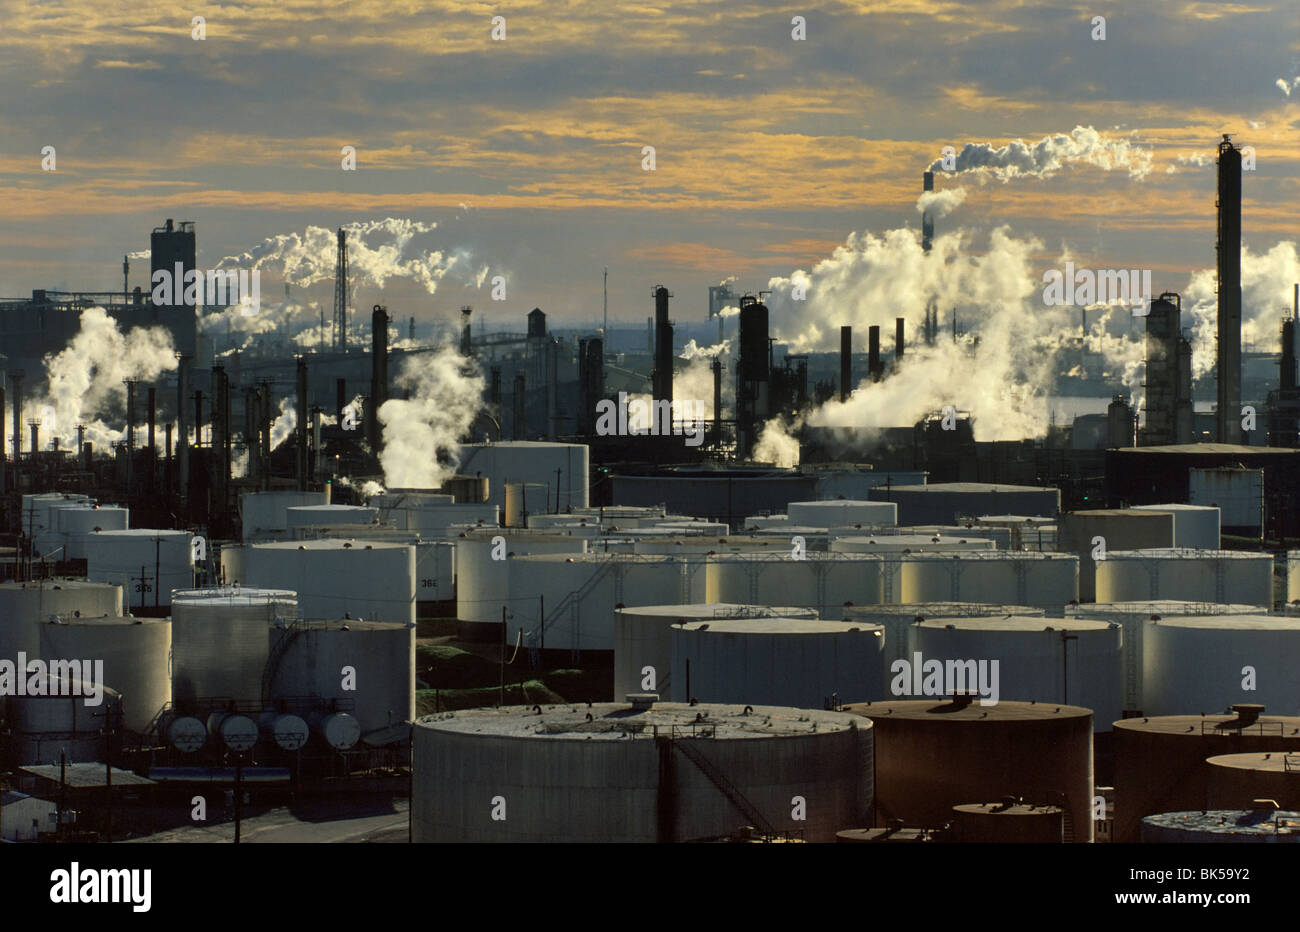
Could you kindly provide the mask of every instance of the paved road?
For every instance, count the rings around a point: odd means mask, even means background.
[[[240,843],[352,843],[377,841],[406,843],[407,839],[408,803],[405,799],[392,800],[391,811],[378,814],[333,818],[325,820],[300,818],[285,808],[279,808],[258,816],[242,820]],[[188,826],[130,840],[139,843],[232,843],[234,838],[233,821],[216,824]]]

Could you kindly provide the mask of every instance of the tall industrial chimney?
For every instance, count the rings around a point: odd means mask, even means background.
[[[922,249],[927,253],[931,250],[934,232],[934,219],[932,213],[927,209],[923,211],[922,222]],[[926,171],[923,175],[923,192],[934,192],[934,176],[932,171]]]
[[[768,339],[768,308],[750,294],[740,298],[738,383],[736,396],[737,444],[739,457],[744,458],[750,456],[763,424],[768,419],[770,406],[771,361]]]
[[[157,460],[156,437],[156,387],[151,385],[147,389],[147,431],[149,472],[147,484],[147,488],[152,491],[156,488]]]
[[[671,402],[673,395],[673,328],[669,318],[669,299],[671,295],[663,285],[656,287],[653,292],[655,303],[655,342],[654,369],[652,383],[652,396],[654,400],[666,400]]]
[[[519,441],[528,439],[526,423],[526,371],[517,369],[513,386],[513,416],[512,421],[513,439]]]
[[[1218,268],[1217,375],[1217,440],[1222,443],[1241,443],[1241,284],[1240,277],[1242,165],[1241,151],[1233,145],[1225,133],[1218,149],[1218,235],[1216,247]]]
[[[378,414],[379,409],[388,397],[388,315],[384,306],[374,305],[372,311],[372,368],[370,392],[370,402],[367,413],[368,441],[373,454],[378,455],[382,436],[382,432]],[[468,335],[468,315],[466,315],[466,335]],[[305,407],[302,413],[305,419],[306,413]]]
[[[868,331],[868,371],[870,379],[874,382],[880,381],[882,373],[880,354],[880,328],[876,325],[871,325]]]
[[[840,401],[844,403],[848,399],[852,386],[852,327],[845,325],[840,328]]]
[[[307,453],[308,423],[308,373],[306,358],[300,355],[297,360],[296,379],[296,413],[297,417],[296,430],[296,446],[297,450],[296,461],[298,490],[303,491],[307,490],[307,479],[308,457]]]
[[[898,367],[904,354],[905,328],[905,318],[897,316],[895,324],[895,367]]]
[[[188,476],[189,454],[188,427],[186,414],[188,402],[188,379],[191,357],[181,354],[178,358],[178,411],[177,415],[178,425],[176,441],[177,475],[178,493],[183,511],[187,508],[185,504],[188,494]]]
[[[135,447],[134,438],[136,410],[135,380],[127,379],[125,383],[127,388],[126,413],[126,481],[128,490],[133,491],[134,475],[134,461]]]
[[[461,306],[462,322],[462,330],[460,346],[460,354],[469,358],[472,354],[472,336],[471,319],[473,311],[472,306]]]

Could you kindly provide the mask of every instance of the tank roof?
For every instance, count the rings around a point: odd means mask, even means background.
[[[1049,487],[1039,487],[994,483],[962,482],[951,482],[949,483],[934,483],[922,485],[893,485],[888,488],[892,491],[914,492],[981,493],[1022,493],[1026,492],[1045,493],[1058,493],[1057,489]]]
[[[1260,606],[1234,603],[1214,603],[1173,600],[1153,600],[1149,601],[1083,603],[1065,606],[1068,611],[1084,614],[1090,611],[1102,613],[1193,615],[1208,615],[1237,614],[1254,615],[1259,613]]]
[[[755,605],[736,603],[691,603],[642,606],[629,606],[614,609],[617,615],[621,613],[662,617],[697,618],[703,620],[712,619],[789,617],[786,613],[793,613],[793,617],[816,617],[815,610],[800,607]]]
[[[768,617],[764,618],[725,619],[684,623],[671,626],[686,631],[731,634],[795,635],[816,634],[844,634],[854,632],[870,633],[884,631],[883,626],[859,622],[830,621],[804,618]]]
[[[801,710],[770,706],[746,706],[706,703],[657,702],[642,710],[625,703],[568,704],[543,706],[517,706],[494,709],[475,709],[424,716],[416,720],[416,727],[435,731],[503,737],[581,740],[623,740],[629,737],[649,737],[658,729],[682,737],[693,734],[721,739],[756,739],[840,732],[861,726],[861,719],[847,713],[818,710]]]
[[[1230,559],[1253,560],[1267,559],[1272,561],[1273,557],[1272,553],[1246,551],[1187,548],[1146,548],[1131,550],[1108,550],[1105,558],[1109,561],[1119,558],[1128,559]]]
[[[843,711],[871,718],[947,721],[965,723],[1059,720],[1092,716],[1092,710],[1076,706],[1053,703],[1041,703],[1022,701],[999,701],[996,705],[982,706],[976,701],[965,705],[932,699],[915,700],[887,700],[859,703],[841,707]]]
[[[1046,804],[1040,805],[1021,803],[1009,806],[1002,803],[987,802],[987,803],[953,805],[954,812],[979,815],[1010,816],[1039,816],[1063,814],[1064,810],[1060,807]]]
[[[17,581],[11,581],[0,582],[0,592],[7,591],[23,591],[104,589],[121,588],[118,584],[60,577],[56,578],[23,582]]]
[[[1250,752],[1218,755],[1207,758],[1207,763],[1218,766],[1239,770],[1249,771],[1292,774],[1297,788],[1300,788],[1300,753],[1280,751]]]
[[[1163,813],[1144,817],[1141,822],[1160,828],[1227,835],[1291,835],[1300,833],[1300,812],[1285,810],[1207,810]]]
[[[193,536],[192,532],[170,529],[132,528],[134,529],[123,529],[92,531],[92,535],[140,538],[165,537],[183,537],[188,540]]]
[[[221,601],[244,602],[252,600],[273,599],[297,599],[297,593],[293,590],[231,586],[219,586],[194,589],[180,589],[172,591],[172,601]]]
[[[1257,719],[1247,721],[1232,713],[1205,715],[1173,715],[1122,719],[1113,723],[1114,731],[1152,733],[1176,736],[1198,737],[1237,733],[1291,738],[1300,740],[1300,717],[1260,714]]]
[[[1290,631],[1300,632],[1300,618],[1259,614],[1249,615],[1209,615],[1177,616],[1161,619],[1156,623],[1164,627],[1243,631],[1247,630]]]
[[[281,541],[254,543],[250,545],[253,550],[353,550],[406,549],[410,544],[381,541],[374,541],[359,539],[327,538],[315,538],[295,541]]]
[[[953,628],[961,630],[986,631],[1024,631],[1028,632],[1051,631],[1097,631],[1108,630],[1113,627],[1113,623],[1099,620],[1077,618],[1071,619],[1040,617],[1011,616],[955,617],[925,619],[917,623],[920,628]]]
[[[76,617],[65,613],[59,616],[57,621],[45,620],[40,623],[72,627],[80,626],[91,627],[99,627],[170,624],[171,620],[167,618],[137,617],[131,616],[104,616],[88,617],[84,615]]]
[[[357,619],[331,619],[329,620],[295,622],[290,626],[292,630],[301,631],[356,631],[360,632],[373,631],[407,630],[412,626],[400,622],[376,621]]]
[[[1034,607],[1006,604],[955,602],[928,602],[923,603],[845,605],[841,609],[848,617],[855,614],[870,615],[887,615],[953,618],[957,617],[986,618],[990,616],[1014,616],[1041,617],[1045,610]]]

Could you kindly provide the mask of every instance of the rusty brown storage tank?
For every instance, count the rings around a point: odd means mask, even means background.
[[[1209,766],[1206,759],[1218,755],[1252,752],[1300,751],[1300,717],[1265,715],[1262,705],[1242,704],[1233,707],[1237,714],[1211,715],[1178,715],[1125,719],[1114,723],[1115,797],[1114,842],[1138,842],[1143,818],[1148,815],[1205,809],[1208,804]]]
[[[1150,843],[1300,843],[1300,812],[1268,809],[1228,810],[1201,810],[1156,814],[1144,818],[1141,823],[1141,842]]]
[[[953,841],[965,843],[1059,843],[1063,841],[1064,810],[1058,806],[1026,804],[1018,800],[1009,799],[999,803],[964,804],[953,807]]]
[[[1067,841],[1086,842],[1092,841],[1093,743],[1091,709],[1058,704],[1008,701],[983,707],[967,695],[953,701],[915,700],[860,703],[842,708],[873,720],[876,754],[877,825],[899,818],[910,826],[935,828],[951,821],[953,807],[978,799],[998,799],[1011,794],[1033,804],[1060,805],[1064,810],[1064,834]]]
[[[1253,752],[1219,755],[1207,759],[1206,763],[1209,768],[1209,786],[1208,805],[1217,809],[1250,809],[1256,799],[1270,799],[1286,810],[1300,810],[1300,753],[1281,751],[1277,752]]]

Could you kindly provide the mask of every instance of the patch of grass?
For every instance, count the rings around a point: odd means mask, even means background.
[[[432,688],[449,689],[462,689],[489,686],[500,681],[500,666],[476,655],[449,645],[418,645],[416,651],[416,675]]]
[[[424,715],[439,711],[450,711],[483,707],[495,707],[500,699],[500,685],[493,687],[483,687],[464,689],[418,690],[416,694],[417,715]],[[551,690],[541,680],[529,680],[521,684],[507,684],[505,703],[509,705],[523,705],[564,703],[565,699]]]
[[[598,668],[596,669],[559,669],[546,672],[541,676],[548,686],[564,697],[566,701],[610,701],[613,690],[613,673],[611,669]]]

